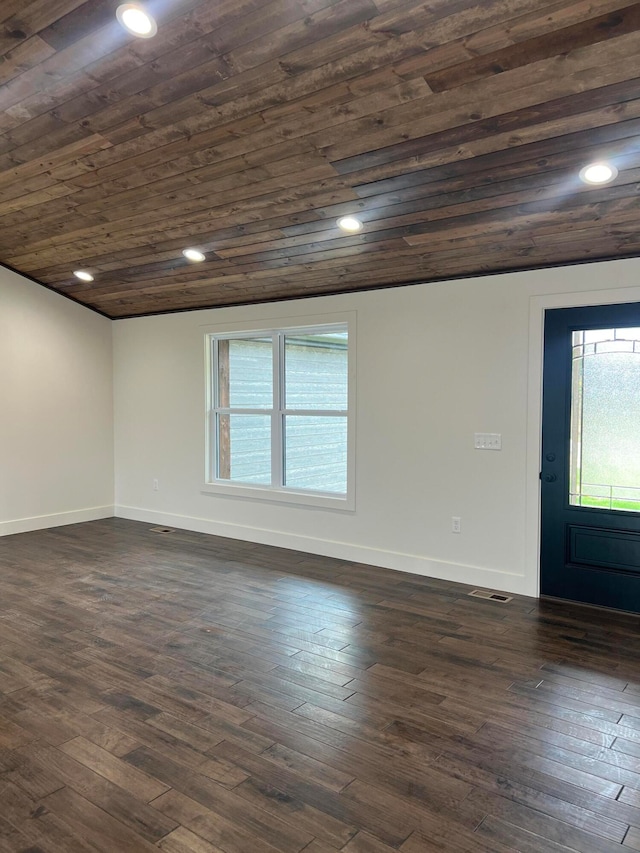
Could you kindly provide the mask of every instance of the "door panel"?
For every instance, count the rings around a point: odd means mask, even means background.
[[[541,593],[545,595],[640,612],[640,303],[547,311],[545,322],[543,405],[541,567]]]

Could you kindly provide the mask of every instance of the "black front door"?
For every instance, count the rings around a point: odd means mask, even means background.
[[[541,594],[640,613],[640,303],[552,310],[546,312],[544,349],[541,549]]]

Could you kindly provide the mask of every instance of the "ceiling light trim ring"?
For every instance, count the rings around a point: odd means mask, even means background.
[[[139,38],[151,38],[157,34],[158,27],[156,22],[152,15],[141,5],[137,3],[126,3],[119,5],[116,11],[117,20],[128,33]],[[143,29],[137,28],[133,22],[137,22],[143,25]]]
[[[586,184],[592,186],[604,185],[612,182],[618,175],[618,169],[613,165],[605,161],[595,161],[586,165],[580,170],[579,175],[580,179]]]
[[[185,258],[190,261],[198,263],[206,260],[206,256],[202,251],[195,248],[185,248],[182,253]]]
[[[363,229],[363,224],[361,220],[354,216],[349,215],[338,218],[337,223],[338,227],[343,231],[350,233],[356,233]]]

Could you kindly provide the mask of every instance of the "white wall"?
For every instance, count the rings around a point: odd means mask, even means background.
[[[110,321],[8,270],[0,268],[0,535],[8,534],[113,515],[113,421],[112,338]]]
[[[489,277],[276,304],[186,313],[115,322],[116,515],[283,546],[502,589],[537,594],[537,486],[542,314],[545,306],[640,299],[640,260],[632,260]],[[200,493],[204,477],[204,329],[220,324],[245,323],[248,329],[255,320],[313,316],[320,322],[324,313],[356,310],[357,316],[357,388],[356,511],[352,513],[290,506]],[[475,451],[473,432],[502,432],[503,451]],[[450,533],[451,515],[462,517],[462,534]],[[152,491],[153,478],[159,479],[160,490]]]

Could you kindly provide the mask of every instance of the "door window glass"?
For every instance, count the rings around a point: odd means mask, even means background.
[[[640,512],[640,327],[574,331],[572,337],[572,378],[570,468],[570,505]]]

